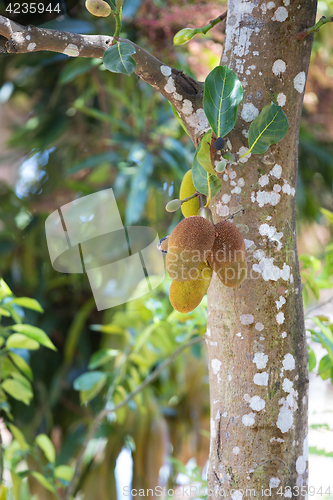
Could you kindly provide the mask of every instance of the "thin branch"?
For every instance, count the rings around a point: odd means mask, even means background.
[[[313,317],[308,315],[313,311],[326,305],[332,302],[333,298],[332,296],[331,298],[322,303],[320,303],[309,309],[306,313],[305,319],[310,319]]]
[[[196,32],[206,34],[209,30],[222,21],[224,21],[227,17],[227,11],[225,11],[225,12],[213,20],[210,21],[207,25],[202,28],[198,29],[198,31]]]
[[[160,92],[176,108],[189,134],[196,147],[204,132],[210,127],[203,111],[202,106],[203,90],[204,84],[193,79],[177,69],[167,66],[143,49],[129,40],[118,38],[117,41],[129,43],[134,46],[136,52],[133,56],[137,65],[135,72],[139,77]],[[114,38],[110,36],[100,35],[85,35],[30,26],[25,27],[17,24],[0,15],[0,34],[8,39],[5,45],[8,54],[14,54],[31,53],[39,51],[50,51],[64,54],[71,57],[103,58],[104,51],[112,45]],[[4,51],[3,44],[0,44],[0,52]]]
[[[186,349],[202,341],[204,337],[196,337],[180,347],[168,358],[164,361],[134,390],[124,399],[118,404],[111,409],[105,409],[100,412],[95,419],[89,430],[84,443],[82,446],[77,458],[74,473],[65,495],[65,500],[69,500],[73,495],[82,470],[84,454],[89,443],[94,436],[99,426],[106,416],[117,411],[121,408],[126,405],[147,386],[152,383],[167,366],[172,363],[175,358]]]
[[[329,16],[329,17],[322,16],[318,22],[312,27],[304,30],[297,35],[298,40],[302,40],[303,39],[309,34],[314,32],[318,32],[320,28],[324,25],[328,23],[333,22],[333,16]]]

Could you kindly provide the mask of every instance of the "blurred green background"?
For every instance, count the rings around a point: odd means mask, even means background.
[[[2,304],[6,312],[1,319],[3,329],[14,322],[32,325],[44,330],[57,348],[56,352],[41,346],[39,350],[15,349],[16,353],[31,366],[33,397],[29,405],[0,391],[4,448],[4,485],[15,484],[6,498],[17,500],[62,498],[71,476],[68,470],[55,476],[55,467],[63,465],[73,468],[78,451],[94,418],[103,408],[118,404],[182,344],[206,331],[206,300],[191,314],[181,315],[173,311],[168,300],[168,280],[149,296],[102,312],[97,312],[86,275],[60,274],[52,269],[45,238],[45,220],[50,213],[74,199],[112,186],[124,225],[145,225],[156,228],[161,237],[168,234],[181,217],[180,211],[170,215],[164,208],[167,202],[177,196],[182,177],[191,165],[194,148],[176,119],[168,102],[135,76],[116,75],[106,71],[100,60],[72,59],[60,54],[34,53],[0,57],[0,275],[16,297],[35,298],[43,308],[43,313],[11,302],[13,296],[4,294]],[[86,450],[83,469],[76,488],[77,498],[88,500],[117,498],[116,477],[119,485],[132,475],[132,488],[153,488],[158,484],[169,486],[204,479],[209,449],[209,392],[206,353],[203,343],[199,342],[182,352],[158,377],[127,405],[105,419]],[[322,391],[332,399],[333,353],[321,338],[332,334],[333,313],[330,298],[333,269],[332,223],[333,149],[333,26],[327,24],[315,37],[301,125],[297,198],[299,253],[304,255],[301,260],[305,307],[320,318],[308,325],[311,370]],[[189,44],[175,48],[172,44],[172,36],[184,26],[199,27],[225,10],[222,2],[186,2],[185,6],[171,0],[128,0],[124,10],[122,37],[129,38],[165,62],[201,80],[219,63],[224,35],[220,24],[205,37],[197,36]],[[80,3],[65,17],[49,22],[48,27],[78,33],[113,34],[114,19],[93,18]],[[332,416],[313,424],[316,432],[331,434]],[[333,14],[333,2],[319,1],[319,16]],[[311,453],[331,461],[330,451],[314,445]],[[23,432],[24,440],[8,428],[11,414],[13,424]],[[39,434],[48,436],[52,443],[41,446],[35,440]],[[126,460],[115,475],[116,462],[122,450]],[[44,485],[41,478],[27,473],[27,469],[40,472],[47,481]],[[1,364],[1,380],[13,375]],[[327,302],[324,314],[318,305]],[[56,451],[55,461],[48,450]]]

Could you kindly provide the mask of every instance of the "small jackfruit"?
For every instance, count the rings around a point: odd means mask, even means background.
[[[194,187],[192,175],[192,169],[186,172],[183,178],[180,188],[179,198],[182,200],[192,195],[196,192],[196,188]],[[193,216],[198,214],[199,206],[199,201],[198,197],[196,197],[186,202],[181,205],[181,209],[184,216],[185,217]]]
[[[222,283],[228,287],[236,287],[240,285],[245,278],[247,273],[246,252],[244,240],[241,233],[235,225],[228,221],[222,221],[215,225],[217,235],[211,252],[207,257],[207,258],[210,265],[217,274]]]
[[[85,5],[86,9],[93,15],[97,17],[108,17],[111,13],[111,8],[109,4],[103,0],[86,0]]]
[[[184,282],[173,281],[170,286],[169,295],[170,302],[174,309],[181,313],[186,313],[190,312],[198,306],[204,296],[207,292],[211,279],[213,271],[206,262],[201,262],[197,270],[197,278]]]
[[[168,242],[168,250],[166,258],[166,268],[171,278],[180,282],[192,279],[196,276],[197,270],[201,262],[207,260],[207,255],[211,250],[215,240],[216,233],[214,225],[208,220],[199,216],[191,216],[184,219],[175,227],[170,236]]]

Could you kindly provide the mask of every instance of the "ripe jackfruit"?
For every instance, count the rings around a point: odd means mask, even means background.
[[[180,187],[180,191],[179,196],[180,200],[181,200],[193,195],[196,191],[196,188],[194,186],[192,176],[192,170],[189,170],[184,176]],[[184,216],[185,217],[193,216],[198,214],[199,206],[199,201],[198,197],[196,197],[186,202],[181,205],[181,209]]]
[[[175,227],[170,236],[168,242],[168,252],[166,258],[166,268],[171,278],[180,282],[189,280],[194,278],[201,262],[207,260],[207,255],[213,246],[216,234],[214,225],[208,220],[199,216],[192,216],[184,219]]]
[[[215,225],[215,229],[217,234],[211,252],[207,257],[208,262],[224,285],[228,287],[238,287],[246,277],[247,268],[245,248],[244,240],[241,233],[235,225],[228,221],[222,221]]]
[[[210,283],[213,271],[206,262],[201,262],[197,270],[197,278],[184,282],[173,281],[170,286],[169,295],[170,302],[174,309],[181,313],[188,313],[197,307],[206,293]]]

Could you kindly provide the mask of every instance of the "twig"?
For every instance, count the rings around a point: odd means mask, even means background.
[[[322,16],[318,22],[312,27],[304,30],[297,35],[298,40],[302,40],[303,39],[309,34],[313,32],[318,32],[321,27],[325,24],[330,23],[328,22],[333,22],[333,16],[329,16],[329,17]]]
[[[206,34],[209,30],[222,21],[223,21],[226,19],[227,15],[227,11],[225,11],[225,12],[213,20],[212,20],[205,26],[201,28],[195,29],[196,33],[201,33]]]
[[[232,214],[222,220],[226,220],[233,219],[235,215],[241,212],[244,214],[246,210],[246,208],[242,208],[244,207],[241,208]]]
[[[306,319],[310,319],[312,318],[308,316],[310,312],[311,312],[319,308],[324,306],[329,303],[333,300],[333,295],[331,298],[326,301],[322,303],[320,303],[316,305],[307,311],[305,318]]]
[[[172,355],[159,365],[140,385],[118,404],[112,408],[102,410],[97,416],[90,428],[84,443],[78,455],[74,472],[73,477],[68,487],[64,497],[65,500],[69,500],[73,496],[77,482],[82,470],[84,454],[87,447],[91,439],[92,439],[101,423],[108,414],[115,412],[127,404],[148,385],[153,382],[164,369],[170,364],[171,364],[176,357],[187,348],[192,346],[202,341],[203,337],[195,337],[188,342],[177,349]]]

